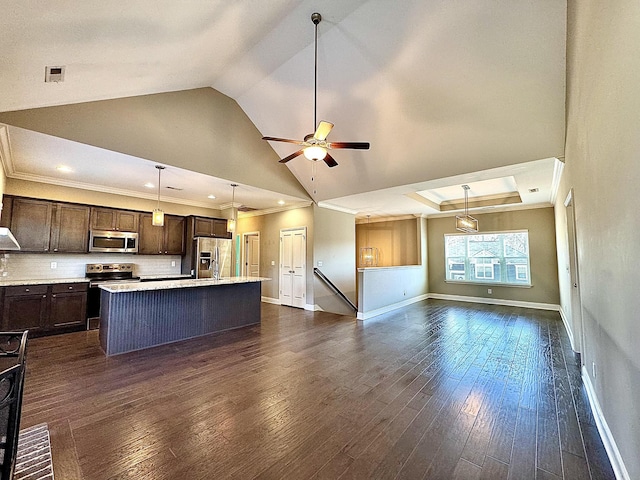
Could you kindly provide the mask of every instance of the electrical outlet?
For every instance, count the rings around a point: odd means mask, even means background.
[[[176,266],[176,262],[177,261],[173,260],[171,262],[171,267],[175,267]]]
[[[53,269],[57,269],[57,262],[54,261],[50,263],[50,268]]]
[[[271,261],[271,266],[275,266],[275,261]]]
[[[596,363],[594,362],[592,362],[592,374],[594,379],[596,378],[597,374]]]
[[[317,264],[318,267],[322,267],[323,266],[323,262],[322,261],[318,261]]]
[[[490,288],[488,288],[488,294],[492,294],[492,289]]]

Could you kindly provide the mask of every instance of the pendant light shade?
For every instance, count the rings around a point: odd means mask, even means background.
[[[461,231],[467,233],[478,233],[478,220],[468,214],[468,190],[471,188],[467,185],[462,185],[464,192],[464,215],[460,216],[456,216],[456,230]]]
[[[157,203],[157,207],[153,210],[152,215],[152,226],[164,226],[164,212],[160,208],[160,192],[161,184],[160,186],[161,178],[161,171],[165,169],[165,166],[156,165],[155,168],[158,169],[158,186]]]
[[[235,184],[231,184],[232,188],[232,200],[231,204],[232,212],[232,218],[228,219],[227,222],[227,232],[234,232],[236,229],[236,213],[234,205],[235,205],[235,188],[239,185]]]
[[[360,248],[360,257],[359,262],[361,267],[373,267],[378,265],[379,257],[379,252],[377,248],[369,246],[365,246]],[[370,244],[369,243],[369,225],[370,215],[367,215],[366,245]]]

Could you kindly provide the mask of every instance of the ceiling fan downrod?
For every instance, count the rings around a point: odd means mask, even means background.
[[[311,16],[311,20],[315,26],[314,49],[314,115],[312,132],[315,132],[317,125],[317,77],[318,63],[317,59],[318,53],[318,25],[322,18],[320,13],[314,12]]]

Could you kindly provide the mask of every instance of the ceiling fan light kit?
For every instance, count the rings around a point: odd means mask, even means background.
[[[461,231],[467,233],[478,233],[478,220],[468,214],[468,192],[470,188],[468,185],[462,185],[464,192],[464,215],[460,216],[456,216],[456,230]]]
[[[304,148],[302,148],[278,162],[285,163],[301,155],[312,161],[323,160],[330,167],[336,167],[338,164],[328,151],[332,149],[361,149],[365,150],[370,148],[369,142],[327,142],[326,139],[335,124],[325,121],[321,121],[317,124],[317,75],[318,25],[322,18],[320,14],[316,12],[311,15],[311,19],[315,27],[314,54],[314,123],[315,133],[306,135],[302,141],[276,137],[262,137],[262,140],[283,142],[296,144]]]

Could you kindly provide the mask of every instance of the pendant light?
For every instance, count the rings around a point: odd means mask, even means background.
[[[365,246],[360,249],[360,267],[372,267],[377,266],[379,257],[378,250],[376,247]],[[370,215],[367,215],[367,220],[366,241],[365,245],[369,245],[369,225]]]
[[[468,215],[468,192],[470,188],[468,185],[462,185],[464,192],[464,216],[456,216],[456,230],[461,231],[467,233],[478,233],[478,222],[475,218]]]
[[[232,200],[231,204],[232,212],[232,218],[228,219],[227,224],[227,232],[234,232],[236,228],[236,211],[234,207],[235,201],[235,188],[239,185],[235,184],[231,184],[232,188]]]
[[[161,171],[165,169],[165,166],[156,165],[155,168],[158,169],[158,184],[157,203],[157,207],[153,210],[152,215],[152,226],[164,226],[164,212],[160,208],[160,191],[161,185],[160,187],[161,177]]]

